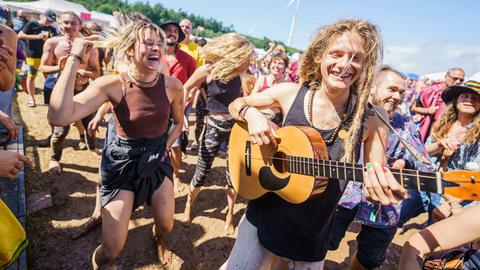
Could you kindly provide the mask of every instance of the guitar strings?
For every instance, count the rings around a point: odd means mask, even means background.
[[[328,160],[328,161],[337,163],[336,167],[348,169],[360,170],[363,172],[365,168],[363,165],[362,168],[354,167],[348,167],[345,165],[338,165],[338,161]],[[391,171],[393,175],[408,176],[416,177],[420,175],[408,173],[406,172],[404,173],[402,169],[396,169],[402,171],[400,172]],[[313,162],[307,161],[305,161],[301,163],[307,164],[325,166],[331,166],[333,165],[315,163],[313,160]],[[263,156],[261,157],[268,159],[272,159],[284,161],[288,161],[287,160],[286,158]],[[437,178],[433,176],[420,176],[427,179],[436,180]],[[459,180],[454,182],[458,183],[469,183],[472,181],[468,181]],[[251,159],[256,160],[263,160],[263,159],[251,157]],[[445,180],[442,178],[443,181],[447,181]],[[246,156],[248,156],[247,153]]]

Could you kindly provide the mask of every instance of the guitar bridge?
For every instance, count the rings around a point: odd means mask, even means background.
[[[245,155],[245,171],[247,176],[251,176],[251,142],[249,141],[246,142]]]

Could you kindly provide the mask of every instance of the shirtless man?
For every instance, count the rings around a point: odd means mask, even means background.
[[[74,12],[66,12],[60,16],[60,24],[63,34],[62,36],[54,37],[47,40],[45,44],[41,60],[40,71],[47,75],[45,83],[45,88],[53,89],[59,74],[71,49],[72,44],[75,39],[79,37],[80,30],[82,26],[82,21]],[[89,84],[90,79],[94,79],[98,77],[100,73],[100,67],[98,59],[98,50],[93,48],[80,65],[75,82],[75,92],[76,94],[86,89]],[[62,127],[54,126],[51,138],[51,147],[52,153],[49,171],[56,173],[61,172],[60,161],[63,149],[63,143],[69,131],[70,125]],[[85,134],[84,127],[88,126],[89,122],[93,116],[86,116],[78,125],[80,134]],[[95,150],[95,135],[91,136],[87,135],[80,135],[82,142],[82,137],[86,136],[88,144],[89,150]],[[52,91],[44,91],[50,93]]]

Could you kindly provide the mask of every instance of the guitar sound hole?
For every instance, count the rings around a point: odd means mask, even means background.
[[[286,171],[286,154],[282,152],[276,152],[273,159],[273,165],[276,171],[277,171],[281,173],[285,173]]]

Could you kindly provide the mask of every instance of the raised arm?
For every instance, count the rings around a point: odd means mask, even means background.
[[[113,75],[105,76],[94,81],[89,87],[79,94],[74,97],[74,87],[76,75],[81,61],[86,61],[85,56],[94,44],[87,37],[76,39],[75,41],[64,68],[52,92],[48,115],[48,119],[51,124],[59,126],[64,126],[81,119],[97,110],[101,105],[107,101],[112,101],[115,105],[120,101],[122,92],[118,91],[122,86],[121,78],[117,75]]]

